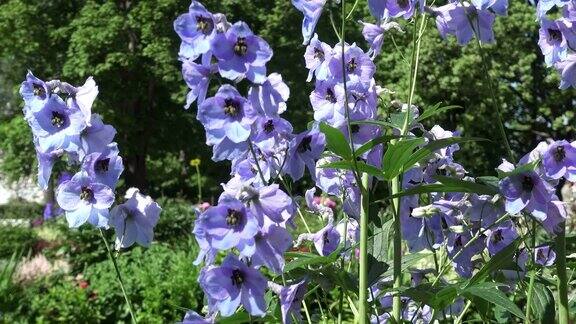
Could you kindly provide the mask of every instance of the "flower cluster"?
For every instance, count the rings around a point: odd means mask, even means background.
[[[537,18],[540,25],[538,44],[544,57],[547,66],[552,66],[560,73],[561,77],[560,89],[566,89],[570,87],[576,87],[576,4],[572,1],[565,1],[552,0],[548,1],[539,1],[537,5]],[[556,7],[562,11],[561,17],[554,20],[548,18],[547,13]]]
[[[59,181],[56,191],[56,200],[59,206],[63,210],[70,227],[78,227],[86,223],[102,228],[115,227],[117,239],[122,247],[128,247],[136,241],[146,247],[151,241],[153,228],[156,224],[161,208],[148,197],[147,207],[139,209],[129,201],[117,207],[110,213],[115,197],[114,190],[124,169],[117,144],[113,140],[117,131],[111,126],[103,123],[101,116],[92,113],[92,106],[98,94],[98,88],[92,77],[88,78],[83,86],[76,87],[59,80],[43,81],[28,72],[26,79],[21,85],[20,93],[25,103],[23,111],[26,120],[31,128],[38,161],[38,185],[45,190],[49,188],[53,166],[59,159],[65,159],[69,166],[77,170],[73,176]],[[120,211],[124,211],[124,221],[118,221]]]

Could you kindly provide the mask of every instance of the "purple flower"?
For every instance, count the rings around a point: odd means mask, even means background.
[[[561,75],[561,82],[559,88],[562,89],[566,89],[570,87],[576,87],[576,54],[570,54],[567,55],[566,59],[562,61],[556,63],[554,66],[558,71]]]
[[[91,114],[91,126],[85,128],[82,132],[80,137],[81,147],[79,159],[83,159],[85,155],[96,152],[103,152],[113,140],[116,134],[116,131],[114,127],[103,123],[101,115],[95,114]]]
[[[410,252],[418,252],[427,249],[437,249],[444,240],[442,232],[442,211],[440,206],[432,205],[422,207],[418,207],[418,196],[409,196],[407,197],[402,197],[401,208],[402,208],[401,219],[403,238],[407,241]]]
[[[323,256],[327,256],[333,252],[337,249],[340,243],[340,234],[334,226],[330,223],[316,233],[314,235],[313,239],[314,245],[318,253]]]
[[[327,81],[317,80],[315,85],[315,90],[310,95],[310,101],[314,111],[314,120],[319,121],[323,121],[329,124],[337,127],[342,125],[346,122],[344,104],[344,91],[341,84],[326,80]]]
[[[41,189],[46,190],[48,187],[54,163],[63,154],[62,150],[55,151],[47,153],[44,153],[39,150],[38,146],[35,146],[36,154],[37,158],[38,166],[37,182]]]
[[[505,16],[507,15],[508,4],[508,0],[471,0],[472,5],[478,9],[479,10],[485,10],[489,9],[498,15]]]
[[[65,92],[70,96],[67,101],[69,107],[73,107],[75,109],[79,109],[83,114],[85,119],[85,123],[89,126],[91,125],[92,106],[99,92],[98,87],[92,77],[88,77],[83,86],[77,87],[71,85],[65,82],[61,82],[59,85],[59,89]]]
[[[496,254],[509,245],[518,237],[518,235],[512,223],[508,222],[502,224],[495,228],[491,230],[487,238],[487,247],[490,254],[492,256]]]
[[[379,21],[385,18],[385,12],[387,0],[368,0],[368,4],[369,8],[371,14]]]
[[[345,46],[343,58],[342,54],[342,47],[337,45],[329,65],[329,69],[331,74],[334,79],[340,82],[343,81],[343,68],[342,59],[344,59],[344,67],[346,70],[346,81],[359,82],[366,87],[370,86],[376,68],[369,56],[355,44]]]
[[[310,70],[307,78],[307,82],[310,82],[312,80],[312,76],[315,74],[316,80],[324,80],[328,79],[329,75],[328,64],[332,58],[332,54],[333,50],[329,45],[325,43],[320,41],[317,34],[314,35],[306,49],[304,56],[306,64],[306,68]]]
[[[203,317],[194,311],[191,310],[187,312],[186,313],[182,321],[183,322],[177,323],[180,324],[211,324],[215,323],[215,313],[212,315],[206,317]]]
[[[494,42],[494,37],[492,28],[495,18],[494,14],[487,10],[479,10],[468,4],[454,3],[450,3],[432,10],[436,15],[436,24],[441,36],[445,38],[449,35],[454,35],[457,39],[458,45],[464,45],[468,43],[474,35],[483,43],[490,43]]]
[[[567,212],[566,207],[564,202],[558,200],[558,197],[554,196],[548,204],[548,211],[546,217],[542,222],[544,228],[550,235],[555,235],[561,231],[563,225],[566,220],[567,216]]]
[[[547,208],[553,191],[550,185],[545,181],[534,171],[526,171],[513,174],[502,179],[499,184],[501,193],[505,199],[505,210],[512,215],[517,215],[523,210],[530,213],[536,218],[541,221],[546,218]],[[514,166],[505,159],[498,169],[504,172],[510,172],[514,170]]]
[[[317,124],[311,130],[305,131],[299,134],[290,142],[290,146],[287,155],[287,159],[285,169],[286,174],[290,175],[295,182],[303,176],[305,167],[307,167],[312,177],[314,178],[315,170],[315,161],[319,158],[325,147],[325,137],[323,133],[319,132]]]
[[[221,315],[226,317],[232,315],[241,303],[251,315],[258,316],[264,316],[266,309],[266,305],[264,297],[265,290],[267,286],[267,282],[263,275],[256,269],[248,266],[239,260],[234,256],[229,254],[224,260],[220,266],[210,266],[204,269],[200,275],[198,281],[214,307],[220,311]]]
[[[25,102],[25,106],[24,110],[26,115],[26,111],[36,112],[41,110],[47,102],[49,98],[52,94],[52,88],[45,82],[35,77],[31,71],[27,71],[26,79],[21,85],[20,90],[20,94]]]
[[[122,158],[118,155],[119,151],[116,143],[111,143],[101,152],[97,152],[86,155],[83,162],[82,169],[87,172],[89,176],[98,182],[106,185],[111,188],[115,188],[120,176],[124,169]]]
[[[286,120],[278,117],[274,118],[260,117],[256,121],[251,140],[263,154],[275,156],[278,153],[285,152],[285,151],[292,136],[293,129],[291,124]]]
[[[549,145],[542,157],[542,163],[545,175],[550,178],[555,179],[559,179],[564,176],[569,182],[576,182],[576,147],[565,140],[560,141],[556,141]]]
[[[556,258],[556,254],[554,250],[549,247],[551,246],[539,246],[541,247],[536,247],[534,251],[534,262],[542,266],[550,266],[554,264]]]
[[[246,208],[240,201],[229,197],[228,199],[219,201],[218,205],[209,208],[199,216],[199,220],[196,223],[194,232],[198,231],[196,227],[201,227],[204,236],[212,248],[223,250],[227,250],[240,245],[247,246],[253,246],[253,240],[258,231],[258,221],[251,211]]]
[[[174,22],[174,29],[180,37],[182,41],[179,54],[183,59],[190,59],[194,60],[210,50],[210,42],[214,37],[216,33],[215,27],[216,23],[211,13],[206,10],[204,6],[197,1],[192,1],[188,13],[180,15]]]
[[[80,134],[86,127],[84,116],[80,110],[67,107],[63,100],[56,95],[51,95],[41,109],[35,112],[31,110],[27,111],[25,117],[32,129],[33,134],[37,137],[38,145],[39,149],[44,153],[52,152],[58,150],[76,150],[80,145]]]
[[[483,242],[479,240],[464,249],[464,247],[471,239],[471,234],[466,231],[459,233],[455,233],[451,232],[448,234],[447,247],[448,254],[451,259],[456,271],[459,275],[467,278],[472,276],[473,267],[472,258],[481,252],[484,248]],[[454,258],[458,252],[460,255]]]
[[[110,225],[115,229],[116,235],[116,249],[131,247],[135,243],[145,247],[149,246],[153,239],[154,234],[153,230],[157,223],[162,210],[160,206],[149,196],[142,195],[137,188],[129,188],[126,193],[126,202],[113,208],[110,214]]]
[[[94,179],[90,178],[86,172],[79,172],[73,176],[71,180],[64,182],[57,188],[56,199],[60,207],[66,211],[66,217],[71,228],[78,227],[87,222],[98,227],[107,227],[109,213],[108,208],[110,208],[114,201],[114,193],[108,186],[94,181]]]
[[[471,205],[467,212],[469,215],[470,219],[473,223],[477,224],[477,229],[484,229],[488,228],[495,223],[495,222],[500,216],[504,215],[504,209],[502,205],[494,202],[492,196],[484,195],[479,196],[473,193],[470,198]]]
[[[267,286],[279,296],[280,300],[282,319],[283,324],[292,324],[292,316],[298,322],[302,322],[301,310],[301,306],[307,290],[306,280],[303,280],[295,284],[287,286],[281,286],[269,281]]]
[[[551,66],[555,63],[561,61],[566,57],[568,48],[566,40],[561,31],[560,24],[556,21],[551,21],[545,18],[542,18],[541,25],[539,32],[539,39],[538,44],[540,47],[545,58],[545,61],[548,66]]]
[[[265,82],[260,85],[254,85],[250,88],[248,96],[253,108],[261,114],[263,114],[268,117],[274,118],[283,113],[286,109],[286,101],[289,99],[290,91],[288,87],[284,82],[281,75],[277,73],[273,73],[268,76]]]
[[[195,63],[192,59],[188,59],[183,62],[182,71],[183,78],[190,90],[187,95],[185,109],[188,109],[194,101],[198,100],[198,105],[202,104],[205,99],[209,84],[211,75],[216,72],[211,63],[212,54],[209,52],[202,54],[201,64]]]
[[[248,148],[246,141],[249,137],[251,133],[251,127],[256,117],[256,113],[248,101],[238,93],[238,92],[232,85],[224,85],[220,87],[215,96],[207,99],[199,106],[197,118],[204,126],[206,131],[206,145],[215,145],[213,158],[217,161],[225,159],[233,159]]]
[[[292,0],[292,4],[300,11],[304,14],[304,17],[302,25],[302,34],[304,39],[303,44],[306,45],[311,39],[317,24],[327,0]]]
[[[316,185],[325,193],[329,195],[339,196],[343,194],[343,189],[353,184],[354,182],[353,174],[349,171],[345,170],[329,168],[323,168],[322,165],[329,163],[336,162],[340,160],[338,157],[328,156],[318,160],[316,164]]]
[[[251,257],[252,266],[258,266],[263,265],[273,272],[278,274],[282,273],[285,264],[284,253],[292,246],[292,238],[286,229],[277,225],[268,225],[258,232],[254,238],[254,246],[255,251]]]
[[[387,17],[391,17],[395,18],[402,17],[405,19],[409,19],[414,13],[418,0],[386,0],[385,11],[384,15]]]
[[[215,57],[219,60],[218,65],[219,71],[222,76],[231,80],[237,80],[246,77],[251,81],[255,83],[263,83],[266,79],[266,68],[265,64],[271,59],[273,53],[267,42],[254,34],[245,22],[238,22],[233,25],[224,33],[217,34],[211,42],[212,50]]]
[[[536,10],[537,12],[537,16],[539,19],[545,16],[547,12],[551,10],[554,6],[560,8],[571,2],[571,0],[541,0],[537,2],[537,6]]]

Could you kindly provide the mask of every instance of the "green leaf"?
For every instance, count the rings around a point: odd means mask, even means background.
[[[501,307],[506,310],[518,317],[524,319],[524,315],[520,309],[502,292],[498,288],[498,284],[493,283],[489,282],[480,283],[473,286],[469,286],[462,291],[462,295],[468,298],[477,297],[481,298],[488,302]]]
[[[451,137],[453,138],[448,138],[432,141],[412,154],[409,159],[405,162],[403,166],[403,170],[408,170],[415,164],[433,155],[435,151],[454,144],[475,141],[487,141],[487,139],[477,138]]]
[[[440,192],[455,192],[472,193],[492,195],[497,194],[498,192],[497,188],[481,184],[449,177],[441,176],[435,176],[433,177],[441,183],[433,184],[425,184],[410,188],[392,196],[389,198],[393,198],[417,194]]]
[[[314,265],[330,264],[336,261],[340,254],[342,248],[340,247],[333,252],[327,256],[321,256],[316,254],[303,252],[288,252],[284,255],[288,258],[295,258],[286,264],[283,271],[287,272],[297,268],[302,268],[307,266]]]
[[[440,103],[437,104],[425,110],[424,111],[416,120],[418,122],[422,122],[422,121],[431,117],[445,112],[453,109],[457,109],[462,108],[461,106],[453,105],[446,106],[440,107]]]
[[[422,259],[428,257],[433,254],[430,252],[420,252],[418,253],[410,254],[403,256],[401,266],[401,271],[404,272],[417,263]],[[392,276],[393,274],[394,267],[392,266],[380,277],[385,277]]]
[[[531,162],[517,167],[513,170],[509,172],[502,172],[501,170],[497,169],[498,176],[500,179],[512,176],[518,174],[526,172],[534,171],[537,167],[540,162],[540,160],[536,160],[536,161]]]
[[[346,160],[352,159],[352,154],[350,146],[343,133],[338,129],[330,126],[325,123],[320,123],[320,130],[325,134],[327,147],[331,151]]]
[[[485,280],[493,272],[503,268],[505,266],[512,260],[517,248],[521,241],[521,238],[517,238],[517,239],[490,259],[473,277],[469,279],[469,282],[467,286],[473,286]]]
[[[408,139],[404,139],[394,143],[390,143],[384,155],[382,166],[383,164],[384,177],[386,180],[390,180],[394,178],[400,174],[403,170],[403,165],[409,160],[412,153],[414,149],[425,142],[424,138],[410,138]]]
[[[391,218],[383,224],[381,228],[375,229],[377,233],[369,238],[368,245],[368,252],[369,256],[368,265],[368,284],[371,285],[377,281],[381,274],[387,270],[389,266],[386,262],[388,259],[389,241],[390,243],[391,233],[393,233],[393,219]]]
[[[531,309],[536,317],[538,319],[544,322],[547,320],[555,318],[555,303],[554,296],[548,287],[540,283],[535,283],[533,287]]]
[[[379,126],[385,128],[392,128],[396,127],[395,125],[389,122],[378,120],[362,120],[360,121],[352,121],[351,123],[352,125],[359,124],[365,124]]]
[[[453,284],[444,286],[440,285],[433,286],[432,283],[425,283],[402,291],[402,295],[409,297],[417,302],[421,302],[433,308],[438,311],[442,310],[453,303],[458,294],[458,284]]]
[[[323,164],[317,166],[320,168],[331,168],[335,169],[354,170],[354,166],[355,164],[359,171],[377,177],[382,178],[382,171],[375,167],[367,164],[361,161],[357,161],[356,163],[345,161],[337,161]]]
[[[385,136],[380,136],[367,142],[357,149],[355,151],[356,156],[360,156],[364,153],[368,151],[379,144],[386,143],[391,140],[394,139],[400,138],[399,136],[391,135],[383,135]]]

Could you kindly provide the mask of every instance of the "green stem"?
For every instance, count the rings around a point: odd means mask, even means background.
[[[132,305],[125,288],[116,260],[110,248],[106,238],[102,229],[99,229],[100,234],[103,241],[107,250],[109,258],[111,261],[115,270],[117,279],[119,283],[124,297],[130,313],[131,317],[133,323],[137,323],[136,317],[135,317]]]
[[[368,323],[368,315],[370,312],[368,309],[368,255],[367,251],[368,247],[368,233],[369,203],[369,190],[362,191],[360,217],[360,248],[359,293],[359,323],[362,324]],[[362,185],[364,188],[368,188],[369,180],[369,175],[365,173],[362,176]]]
[[[454,324],[458,324],[462,323],[463,317],[464,319],[465,314],[471,305],[472,303],[469,299],[466,304],[464,308],[459,316],[454,323]]]
[[[196,170],[196,174],[198,190],[198,203],[202,203],[202,189],[201,178],[201,174],[199,165],[197,165],[195,166]]]
[[[558,281],[558,296],[559,294],[558,302],[558,312],[559,316],[558,321],[559,324],[568,324],[570,319],[568,304],[568,281],[566,271],[566,248],[565,227],[565,223],[562,223],[560,233],[557,233],[556,240],[556,266]]]
[[[532,219],[532,232],[530,233],[531,237],[532,258],[532,262],[533,269],[531,269],[530,279],[529,284],[527,295],[527,299],[525,315],[525,323],[530,323],[530,310],[532,301],[533,293],[533,288],[536,276],[536,272],[534,268],[535,264],[535,256],[534,256],[536,245],[536,221]]]

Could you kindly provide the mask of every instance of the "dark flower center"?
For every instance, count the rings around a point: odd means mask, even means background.
[[[352,133],[358,133],[360,129],[360,126],[357,124],[353,124],[352,126],[351,124],[351,129]]]
[[[303,153],[307,151],[311,151],[311,147],[310,145],[312,140],[312,136],[305,136],[301,141],[297,149],[297,150],[299,153]]]
[[[492,238],[492,241],[495,245],[503,240],[503,238],[501,230],[497,230],[494,234]]]
[[[325,232],[323,235],[323,243],[325,244],[329,244],[330,242],[329,238],[328,237],[328,232]]]
[[[232,209],[228,209],[228,214],[226,218],[226,223],[230,226],[235,226],[239,224],[242,218],[242,213],[239,211]]]
[[[562,162],[565,158],[566,156],[566,152],[564,146],[558,146],[554,152],[553,155],[554,155],[554,159],[558,162]]]
[[[332,103],[337,103],[335,95],[332,89],[329,88],[326,90],[325,99],[326,100]]]
[[[46,94],[45,90],[43,86],[39,84],[33,84],[33,91],[34,95],[40,97],[44,98]]]
[[[271,133],[275,129],[274,125],[273,120],[268,120],[264,125],[264,131],[267,133]]]
[[[95,170],[99,172],[107,172],[109,169],[109,165],[110,159],[108,158],[105,159],[97,160],[95,164]]]
[[[237,286],[240,286],[244,281],[244,277],[242,273],[239,269],[236,269],[232,271],[232,274],[231,279],[233,284]]]
[[[55,111],[52,111],[52,115],[51,122],[53,126],[59,128],[63,127],[65,122],[65,115]]]
[[[314,56],[316,59],[323,60],[325,59],[325,55],[323,51],[320,49],[316,47],[314,49]]]
[[[246,44],[246,39],[243,37],[238,37],[237,40],[236,44],[234,46],[234,53],[239,56],[243,56],[247,53],[248,49],[247,42]]]
[[[448,225],[444,217],[441,217],[441,224],[443,229],[448,229],[449,226]]]
[[[398,0],[398,3],[399,7],[404,8],[406,8],[408,5],[408,0]]]
[[[230,98],[225,99],[224,113],[227,115],[231,117],[237,117],[240,112],[240,103]]]
[[[348,72],[352,73],[356,70],[357,66],[356,60],[357,59],[353,58],[348,62],[347,67]]]
[[[81,188],[80,199],[86,201],[90,201],[94,198],[94,194],[92,190],[92,189],[89,188],[84,186]]]
[[[556,29],[548,29],[547,31],[549,35],[548,40],[551,41],[560,42],[562,39],[562,35],[560,31]]]
[[[214,27],[212,22],[210,18],[202,16],[196,16],[196,21],[197,31],[201,31],[203,34],[207,35],[211,33]]]
[[[545,257],[543,249],[539,249],[537,255],[537,259],[541,260],[545,260],[546,259],[546,255]]]
[[[455,241],[455,247],[458,248],[462,247],[463,245],[462,241],[462,237],[460,236],[458,236]]]
[[[534,182],[531,176],[525,175],[523,178],[522,183],[522,187],[523,191],[530,192],[533,190],[534,186]]]

